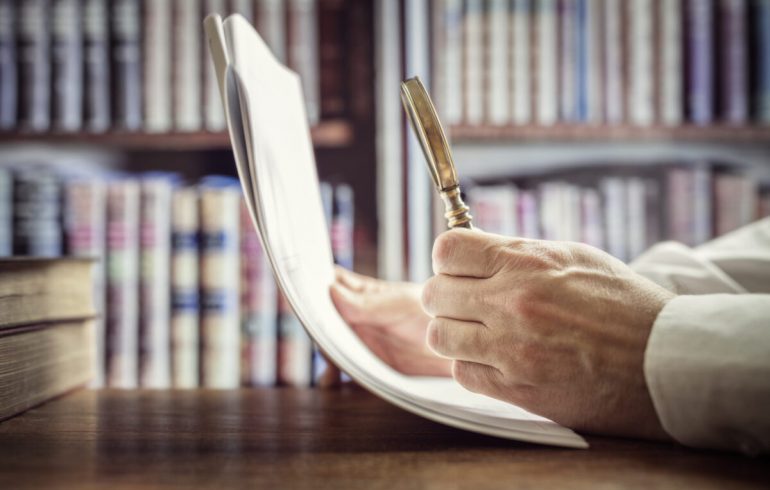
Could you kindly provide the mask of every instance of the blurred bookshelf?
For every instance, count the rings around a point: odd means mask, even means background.
[[[229,134],[225,132],[211,132],[201,131],[195,132],[158,133],[124,132],[89,133],[64,133],[0,132],[0,145],[5,143],[24,144],[40,144],[62,146],[95,146],[120,150],[185,151],[204,150],[222,150],[229,151],[231,147]],[[352,125],[344,120],[323,121],[311,128],[311,138],[316,148],[347,148],[354,142],[355,138]]]
[[[559,124],[551,126],[531,125],[516,126],[466,125],[452,126],[449,130],[452,140],[455,144],[498,142],[637,142],[663,143],[668,142],[746,143],[770,145],[770,126],[746,125],[741,126],[718,124],[708,126],[684,125],[675,127],[665,126],[657,126],[641,127],[629,125],[590,125]]]
[[[634,230],[616,230],[606,223],[596,227],[594,221],[609,219],[608,208],[627,198],[630,214],[647,205],[649,217],[661,214],[654,237],[661,240],[698,235],[684,241],[692,246],[766,214],[770,181],[770,2],[761,0],[403,0],[400,12],[402,23],[392,29],[391,38],[403,42],[401,78],[419,76],[428,87],[452,145],[455,164],[467,190],[482,209],[471,209],[485,230],[535,238],[564,239],[608,244],[582,236],[581,225],[593,225],[606,238],[621,232],[635,236],[628,250],[617,246],[609,250],[625,260],[633,260],[644,243],[639,217],[626,216],[625,222],[636,222]],[[402,195],[390,199],[386,207],[398,200],[405,206],[406,228],[390,247],[401,250],[404,260],[390,263],[394,275],[420,281],[431,275],[430,250],[434,236],[445,228],[442,211],[429,182],[420,177],[424,164],[420,148],[406,128],[403,174],[397,177],[409,184]],[[675,231],[667,220],[677,195],[700,202],[695,208],[682,201],[679,206],[701,215],[674,219],[679,225],[700,227],[695,235]],[[745,212],[731,221],[720,220],[738,199],[736,180],[751,197],[742,205]],[[581,209],[575,200],[584,198],[590,207],[597,200],[601,213],[592,208],[583,216],[549,204],[572,199],[572,209]],[[680,169],[686,169],[689,192],[676,191]],[[657,194],[642,198],[639,189],[646,186]],[[553,219],[553,212],[567,216],[561,221]],[[485,190],[499,200],[482,198]]]
[[[278,290],[264,252],[242,203],[224,112],[209,57],[202,22],[206,14],[241,15],[254,25],[277,59],[300,75],[332,251],[338,264],[371,275],[377,275],[377,217],[374,0],[0,0],[0,262],[11,255],[67,260],[72,257],[97,257],[94,298],[98,315],[94,320],[96,377],[91,386],[123,388],[156,387],[315,386],[324,362]]]

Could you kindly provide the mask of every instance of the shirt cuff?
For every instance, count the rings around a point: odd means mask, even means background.
[[[674,297],[660,312],[653,326],[645,353],[644,368],[646,382],[660,422],[669,435],[684,445],[707,448],[735,450],[752,454],[770,450],[770,417],[767,412],[770,407],[770,334],[770,295],[746,295],[712,294]]]

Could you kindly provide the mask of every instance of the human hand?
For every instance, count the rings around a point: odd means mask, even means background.
[[[572,428],[588,432],[649,438],[667,438],[654,409],[643,372],[644,355],[651,328],[658,314],[673,294],[635,273],[622,262],[595,248],[576,243],[517,239],[468,230],[451,230],[439,236],[433,248],[433,267],[436,274],[424,287],[422,299],[425,310],[432,315],[427,336],[429,346],[438,354],[453,360],[452,373],[456,380],[467,389],[515,404]]]
[[[336,281],[331,288],[331,298],[343,318],[370,349],[387,364],[403,374],[426,376],[451,376],[451,361],[438,356],[427,347],[425,337],[428,324],[431,319],[423,310],[420,301],[422,286],[415,284],[383,281],[353,273],[338,266],[336,272]],[[323,377],[322,384],[327,385],[333,384],[338,375],[336,368],[331,368]]]

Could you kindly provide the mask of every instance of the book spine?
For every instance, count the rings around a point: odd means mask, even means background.
[[[240,381],[240,320],[239,287],[240,277],[239,254],[239,219],[240,193],[233,187],[204,187],[201,192],[200,224],[201,228],[201,267],[200,276],[202,300],[201,323],[201,362],[202,386],[212,388],[236,388]]]
[[[600,187],[602,195],[605,230],[605,242],[607,252],[619,259],[624,261],[627,260],[627,252],[628,248],[626,230],[627,216],[624,183],[622,178],[616,177],[610,177],[600,180]]]
[[[143,71],[144,117],[144,130],[148,132],[168,132],[172,127],[172,96],[171,92],[172,44],[172,0],[154,0],[144,3],[143,46],[144,67]]]
[[[582,223],[580,240],[584,243],[600,249],[605,248],[601,203],[601,197],[598,191],[592,188],[585,188],[580,190],[580,201],[581,223]]]
[[[644,180],[645,198],[645,235],[646,243],[644,248],[648,249],[654,245],[661,241],[663,205],[661,207],[661,189],[660,182],[656,179],[648,178]]]
[[[6,257],[13,255],[13,177],[10,171],[0,167],[0,257]]]
[[[770,217],[770,191],[766,189],[760,191],[758,198],[758,218],[763,218]]]
[[[51,125],[51,77],[49,5],[48,0],[29,0],[17,3],[17,42],[19,87],[19,125],[24,129],[39,132],[48,130]]]
[[[140,4],[139,0],[113,0],[111,14],[111,22],[113,74],[114,104],[114,117],[116,126],[121,130],[136,131],[142,128],[142,84],[141,43],[142,37]]]
[[[756,62],[757,112],[757,118],[760,123],[766,125],[770,124],[770,0],[758,0],[756,16],[757,33],[756,52]]]
[[[344,53],[341,47],[344,42],[344,34],[347,30],[344,24],[346,16],[345,4],[341,2],[319,2],[318,6],[319,26],[319,48],[321,97],[321,119],[329,119],[347,117],[349,110],[345,95],[349,89],[349,82],[346,76],[348,69],[346,65]]]
[[[603,118],[603,107],[601,93],[603,89],[602,79],[603,67],[603,59],[601,55],[602,23],[601,10],[601,0],[585,0],[585,41],[586,45],[585,52],[585,106],[584,111],[585,121],[594,124],[600,123]]]
[[[510,57],[509,48],[512,44],[510,40],[509,24],[511,15],[511,6],[509,0],[490,0],[487,11],[486,19],[489,36],[489,54],[487,62],[489,75],[489,94],[486,99],[487,105],[486,113],[489,123],[495,125],[504,125],[510,121],[510,103],[509,99],[510,87],[510,78],[509,65]]]
[[[623,53],[625,25],[623,21],[623,7],[624,3],[620,0],[604,0],[603,21],[604,26],[603,35],[603,41],[604,45],[603,54],[605,60],[604,69],[604,105],[606,122],[610,124],[621,124],[625,118],[624,109],[624,58]]]
[[[107,387],[134,389],[138,386],[139,264],[139,230],[140,190],[138,182],[129,180],[109,184],[107,195],[107,312],[106,341]]]
[[[201,83],[203,77],[200,54],[202,49],[201,16],[201,5],[200,0],[175,0],[174,9],[174,51],[173,84],[174,108],[173,113],[175,130],[184,132],[201,130],[202,125],[202,90]]]
[[[173,195],[171,230],[172,236],[171,281],[171,364],[172,384],[173,388],[196,388],[199,384],[199,250],[198,229],[199,225],[198,192],[193,188],[176,189]]]
[[[15,0],[0,0],[0,130],[11,130],[17,125],[18,99],[17,72],[16,27]]]
[[[713,200],[711,170],[707,164],[703,163],[699,163],[694,166],[693,179],[693,237],[692,247],[705,243],[713,237],[713,221],[712,206]]]
[[[630,76],[629,97],[630,119],[632,123],[641,126],[651,125],[654,120],[653,75],[653,32],[652,25],[653,13],[651,0],[632,0],[630,6]]]
[[[688,0],[687,7],[687,34],[688,74],[687,93],[688,113],[690,121],[698,125],[707,125],[712,123],[714,119],[714,34],[713,4],[712,0]]]
[[[250,24],[254,24],[254,7],[251,0],[229,0],[229,10],[230,14],[238,14],[243,16]]]
[[[647,209],[646,204],[646,191],[644,179],[637,177],[631,177],[626,180],[626,187],[625,191],[627,216],[626,221],[626,229],[628,256],[628,260],[632,260],[641,254],[647,248],[646,227],[647,222],[646,213]]]
[[[740,125],[748,122],[748,50],[747,21],[747,5],[745,0],[720,0],[720,21],[721,25],[720,48],[721,59],[719,72],[722,78],[720,85],[721,89],[722,116],[726,123]]]
[[[140,363],[139,367],[140,386],[150,388],[167,388],[171,387],[170,340],[170,293],[171,245],[170,241],[171,220],[172,186],[170,180],[162,177],[148,177],[141,182],[140,249]]]
[[[513,123],[521,125],[528,124],[531,120],[531,96],[532,88],[531,83],[530,42],[531,36],[530,27],[532,15],[531,0],[514,0],[512,21],[513,25],[512,60],[513,78]]]
[[[577,0],[560,0],[559,6],[560,32],[560,115],[562,122],[575,122],[577,118],[577,82],[576,78],[577,68],[577,37],[576,15],[577,11]]]
[[[759,197],[758,184],[756,180],[747,176],[741,176],[740,207],[738,222],[738,227],[742,227],[754,222],[761,217],[758,215],[759,204]]]
[[[241,206],[241,256],[242,286],[243,336],[244,340],[242,345],[243,357],[242,381],[245,386],[274,386],[277,382],[277,340],[278,334],[277,291],[269,262],[256,232],[245,202]]]
[[[661,57],[661,64],[659,85],[661,93],[659,112],[661,120],[664,125],[675,126],[681,124],[683,117],[683,103],[682,96],[683,74],[682,43],[683,35],[682,4],[681,0],[660,0],[659,14]]]
[[[84,95],[84,102],[83,115],[85,127],[89,130],[95,132],[102,132],[108,129],[111,120],[110,93],[110,60],[109,17],[106,0],[84,0],[83,11]]]
[[[466,7],[464,19],[464,54],[465,122],[470,125],[479,125],[483,122],[484,114],[484,86],[483,82],[484,74],[483,58],[484,50],[484,39],[483,26],[484,12],[482,0],[466,0]]]
[[[524,190],[520,192],[518,202],[518,220],[521,224],[521,235],[526,238],[537,239],[541,238],[541,235],[538,218],[539,214],[537,197],[534,191],[530,190]]]
[[[562,199],[563,235],[564,239],[570,241],[580,241],[582,230],[582,217],[580,205],[581,194],[579,186],[569,183],[563,183],[560,187],[560,191]]]
[[[576,58],[576,71],[577,120],[582,122],[593,123],[599,122],[601,116],[598,101],[601,65],[598,51],[599,45],[597,39],[599,35],[599,12],[597,0],[577,0],[576,25],[576,43],[577,47]]]
[[[64,131],[76,131],[81,128],[83,117],[82,111],[83,103],[83,45],[82,12],[80,0],[53,0],[51,16],[52,44],[51,52],[53,89],[53,124],[56,129]]]
[[[106,355],[105,351],[106,333],[106,262],[106,187],[104,183],[96,179],[70,181],[64,187],[64,228],[67,253],[72,256],[89,257],[98,259],[93,268],[94,304],[97,314],[94,320],[95,350],[95,371],[91,386],[97,388],[103,387],[106,382]]]
[[[557,0],[538,0],[536,13],[537,31],[537,48],[538,52],[537,63],[538,76],[537,91],[537,122],[541,125],[552,125],[557,121],[559,102],[557,76],[558,71],[557,26],[558,21],[557,8]]]
[[[289,55],[290,66],[299,74],[304,94],[307,117],[311,125],[317,125],[320,119],[320,96],[318,42],[318,30],[316,0],[289,0],[289,7]]]
[[[431,13],[430,24],[431,36],[430,40],[431,44],[431,69],[432,95],[433,101],[440,119],[447,125],[449,124],[445,115],[447,83],[446,74],[446,61],[447,41],[445,20],[446,12],[446,2],[441,0],[436,0],[431,3]]]
[[[354,196],[352,187],[347,184],[339,184],[334,187],[334,205],[331,226],[331,232],[332,250],[336,263],[350,270],[354,268]]]
[[[587,17],[587,0],[576,0],[575,21],[575,73],[574,77],[575,83],[575,94],[576,100],[575,119],[579,122],[587,122],[588,75],[589,71],[588,42],[589,35]]]
[[[224,108],[222,99],[213,62],[207,50],[203,48],[203,69],[204,81],[203,85],[204,95],[204,116],[206,129],[211,132],[217,132],[224,131],[226,127]],[[208,14],[218,14],[222,16],[226,16],[225,0],[203,0],[204,4],[204,11]]]
[[[463,73],[463,5],[462,0],[439,0],[443,7],[443,16],[445,39],[445,49],[443,49],[443,57],[444,61],[439,80],[444,80],[444,97],[438,110],[449,126],[456,125],[462,122],[463,116],[463,96],[464,92]]]
[[[258,30],[260,34],[278,60],[285,64],[287,59],[286,46],[286,9],[283,1],[279,0],[257,0],[257,8]]]
[[[538,215],[540,227],[541,238],[547,240],[560,240],[561,236],[559,222],[561,216],[560,201],[558,195],[557,183],[553,182],[544,182],[539,185],[537,190],[538,204]]]
[[[667,204],[667,238],[691,246],[695,245],[694,228],[694,177],[693,169],[682,167],[674,167],[667,170],[667,184],[666,188]]]
[[[14,216],[14,255],[45,257],[57,257],[62,254],[61,205],[61,188],[57,177],[50,169],[30,167],[15,171],[13,188],[14,196],[13,210]]]
[[[728,174],[714,175],[714,228],[716,236],[720,236],[733,230],[739,227],[740,216],[738,216],[741,197],[740,193],[742,190],[739,176]]]

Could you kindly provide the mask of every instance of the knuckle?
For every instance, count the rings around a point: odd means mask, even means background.
[[[450,260],[451,260],[452,255],[457,246],[457,242],[460,237],[450,231],[448,231],[439,235],[436,239],[434,243],[432,257],[434,263],[436,267],[440,268]]]
[[[452,365],[452,374],[454,379],[461,385],[470,391],[474,392],[478,392],[478,383],[471,364],[464,361],[454,361]]]
[[[421,302],[424,309],[428,312],[432,312],[435,305],[435,301],[437,297],[437,282],[438,278],[435,276],[426,281],[423,287],[421,295]]]
[[[436,352],[440,354],[444,353],[445,349],[445,332],[443,322],[438,319],[433,319],[429,322],[428,329],[427,340],[428,346]]]

